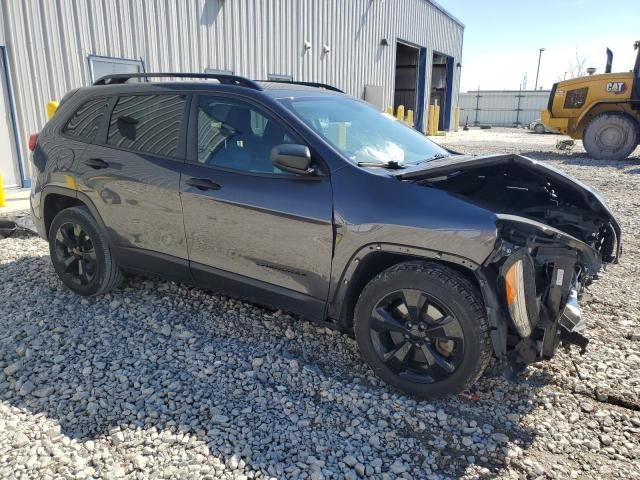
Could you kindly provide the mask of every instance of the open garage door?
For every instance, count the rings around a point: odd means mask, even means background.
[[[438,126],[440,130],[448,130],[450,127],[450,123],[453,76],[453,58],[442,54],[434,53],[433,57],[431,83],[431,88],[430,105],[440,105],[440,114]]]
[[[403,43],[397,41],[396,52],[395,85],[394,90],[394,112],[396,112],[399,105],[403,105],[406,111],[410,109],[414,111],[415,129],[422,130],[422,123],[424,107],[425,79],[426,49],[413,46]]]

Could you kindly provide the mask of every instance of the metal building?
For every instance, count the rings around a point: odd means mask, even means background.
[[[502,126],[528,126],[532,121],[540,118],[542,110],[546,108],[550,93],[550,90],[479,90],[460,93],[459,99],[460,115],[460,124],[479,125]]]
[[[458,90],[464,25],[435,3],[428,0],[102,0],[0,0],[0,79],[2,105],[6,112],[0,125],[0,169],[5,185],[30,186],[27,143],[29,133],[38,131],[46,120],[45,105],[50,99],[60,99],[67,90],[88,84],[106,73],[144,71],[229,72],[255,79],[276,78],[329,83],[383,108],[400,104],[414,110],[418,128],[424,127],[425,108],[432,100],[441,105],[441,130],[449,127]]]

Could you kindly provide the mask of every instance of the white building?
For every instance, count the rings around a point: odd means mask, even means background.
[[[434,2],[425,0],[5,0],[0,0],[0,65],[1,106],[5,112],[0,123],[0,170],[6,186],[30,186],[27,143],[29,134],[38,131],[46,120],[45,106],[49,100],[61,98],[69,89],[89,84],[106,73],[138,71],[228,72],[254,79],[278,78],[329,83],[354,96],[366,99],[381,108],[403,104],[406,109],[414,109],[417,127],[424,126],[425,107],[436,100],[441,107],[440,129],[449,127],[458,90],[464,25]]]

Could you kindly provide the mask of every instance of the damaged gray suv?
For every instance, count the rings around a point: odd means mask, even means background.
[[[67,94],[53,118],[31,142],[36,176],[30,202],[41,236],[49,242],[52,263],[64,285],[81,295],[97,295],[119,286],[124,271],[153,275],[193,284],[260,304],[286,309],[327,326],[354,333],[363,359],[382,380],[406,393],[422,397],[437,397],[468,389],[479,378],[493,355],[511,373],[533,362],[551,358],[561,343],[587,347],[578,300],[605,263],[617,261],[621,251],[619,226],[600,196],[588,187],[545,164],[518,155],[466,156],[446,151],[409,127],[326,84],[252,81],[235,75],[161,74],[111,75]]]

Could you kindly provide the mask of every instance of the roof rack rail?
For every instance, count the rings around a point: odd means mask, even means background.
[[[322,83],[316,82],[295,81],[291,80],[260,80],[260,81],[272,83],[294,84],[326,89],[327,90],[333,91],[341,93],[346,93],[334,86]]]
[[[253,81],[244,77],[226,74],[200,73],[157,72],[146,73],[116,74],[103,76],[94,82],[93,85],[109,85],[126,83],[129,79],[138,78],[161,77],[192,78],[203,79],[213,79],[218,80],[221,84],[242,86],[261,91],[264,90],[260,85]]]

